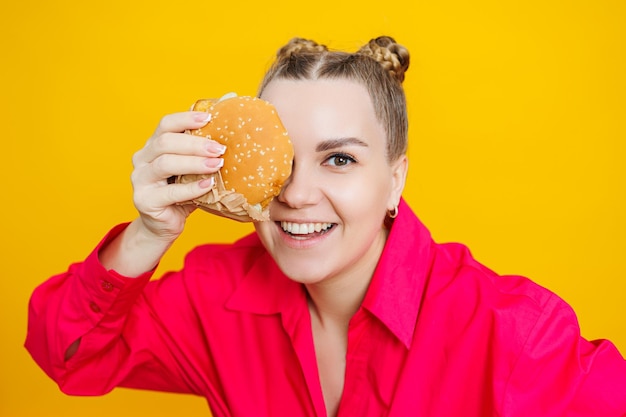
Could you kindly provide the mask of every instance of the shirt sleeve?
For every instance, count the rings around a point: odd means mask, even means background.
[[[507,386],[504,403],[504,416],[511,417],[534,416],[575,417],[610,416],[619,417],[626,416],[626,362],[614,345],[606,340],[588,341],[581,337],[580,330],[576,317],[571,307],[554,294],[546,304],[543,312],[529,336],[521,355],[518,359]]]
[[[30,299],[28,327],[25,346],[39,366],[57,383],[63,392],[76,395],[101,395],[118,386],[125,386],[179,392],[188,392],[192,390],[176,370],[175,361],[170,359],[168,353],[172,342],[161,336],[159,321],[151,319],[149,310],[141,300],[145,288],[149,283],[152,271],[135,278],[129,278],[104,268],[98,258],[99,250],[123,231],[127,224],[114,227],[83,262],[74,264],[64,273],[51,278],[35,289]],[[78,339],[80,343],[77,351],[70,359],[65,360],[66,350]]]

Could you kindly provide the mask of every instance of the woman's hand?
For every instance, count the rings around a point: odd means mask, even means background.
[[[130,277],[139,275],[154,268],[166,251],[182,232],[187,218],[194,209],[194,205],[179,205],[178,203],[194,199],[208,192],[212,186],[212,179],[206,179],[186,184],[167,183],[169,177],[186,174],[208,174],[217,172],[222,167],[225,147],[217,142],[193,135],[185,134],[185,130],[197,129],[205,125],[211,117],[205,112],[184,112],[165,116],[143,148],[136,152],[133,157],[134,169],[131,176],[134,204],[140,215],[116,238],[100,250],[99,257],[104,267]]]
[[[134,154],[133,159],[134,170],[131,176],[134,191],[133,196],[134,203],[140,215],[141,222],[146,232],[152,234],[155,238],[173,241],[182,233],[186,219],[193,209],[194,205],[178,205],[176,204],[196,198],[208,192],[213,183],[208,179],[186,184],[172,184],[167,182],[169,177],[185,174],[205,174],[217,172],[223,163],[221,156],[225,150],[224,146],[212,140],[183,133],[187,129],[196,129],[205,125],[210,117],[206,112],[184,112],[165,116],[143,148]]]

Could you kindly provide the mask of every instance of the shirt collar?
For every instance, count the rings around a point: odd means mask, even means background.
[[[257,314],[269,315],[284,312],[291,306],[298,304],[301,297],[306,299],[305,289],[302,285],[291,280],[281,271],[271,256],[264,248],[258,236],[254,232],[237,243],[244,242],[262,248],[258,256],[253,262],[250,268],[226,303],[226,308],[233,310],[245,311]]]
[[[430,248],[432,240],[429,232],[412,211],[405,201],[401,199],[398,216],[394,220],[384,249],[363,302],[361,306],[376,317],[408,348],[410,347],[427,276],[431,262]],[[291,280],[283,274],[267,251],[263,250],[257,258],[226,304],[226,308],[260,314],[268,314],[285,313],[306,304],[306,293],[302,285]],[[255,233],[241,240],[247,245],[262,247],[260,240]]]
[[[406,202],[402,199],[398,208],[400,214],[395,218],[382,254],[363,302],[362,307],[373,314],[408,348],[410,348],[426,282],[432,260],[431,247],[432,241],[430,233],[424,225],[418,219]]]

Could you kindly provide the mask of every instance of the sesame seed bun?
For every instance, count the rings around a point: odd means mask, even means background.
[[[187,133],[208,138],[225,145],[224,166],[214,175],[185,175],[177,177],[176,182],[182,183],[194,181],[203,178],[215,177],[215,185],[208,193],[190,202],[209,212],[240,221],[262,221],[269,220],[269,211],[268,206],[271,200],[280,193],[281,188],[291,173],[294,151],[288,135],[274,107],[268,102],[258,98],[243,96],[226,96],[218,101],[209,99],[198,100],[191,109],[211,113],[211,121],[201,128]]]

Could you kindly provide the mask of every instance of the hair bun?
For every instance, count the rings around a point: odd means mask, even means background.
[[[291,39],[290,41],[277,52],[277,57],[282,59],[291,57],[293,54],[302,53],[321,53],[327,51],[327,47],[325,45],[321,45],[311,40],[296,37]]]
[[[404,81],[405,73],[409,67],[410,57],[408,50],[404,47],[396,42],[392,37],[386,36],[382,36],[371,40],[365,45],[359,49],[358,53],[369,56],[379,62],[390,75],[401,83]]]

